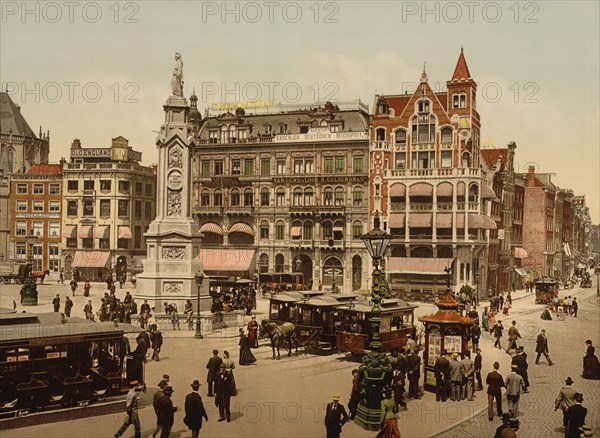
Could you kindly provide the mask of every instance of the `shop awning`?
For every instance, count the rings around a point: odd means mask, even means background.
[[[109,238],[109,234],[110,226],[106,225],[101,225],[96,227],[95,236],[96,238],[101,239],[107,239]]]
[[[391,213],[391,214],[389,218],[389,227],[392,228],[405,228],[405,213]]]
[[[482,215],[475,214],[473,213],[469,213],[468,224],[468,228],[473,229],[481,229],[485,228],[485,223]]]
[[[84,225],[80,227],[79,233],[79,237],[82,238],[92,238],[93,236],[93,227],[90,225]]]
[[[439,228],[452,228],[452,214],[450,213],[438,213],[436,219],[436,227]]]
[[[445,182],[444,183],[440,183],[436,188],[436,196],[448,197],[452,197],[453,193],[453,188],[452,184]]]
[[[488,230],[497,229],[497,226],[496,221],[489,217],[484,215],[480,216],[483,218],[484,222],[484,229]]]
[[[343,226],[335,225],[337,226],[333,226],[333,230],[334,232],[338,232],[342,233],[344,232],[344,228]]]
[[[301,235],[301,227],[299,226],[292,226],[290,232],[291,237],[300,237]]]
[[[107,267],[110,257],[110,252],[106,251],[76,251],[72,264],[72,267],[81,268],[102,268]]]
[[[238,222],[230,227],[228,232],[230,233],[237,232],[248,234],[252,236],[254,235],[254,231],[252,227],[249,225],[243,222]]]
[[[482,185],[481,188],[481,198],[486,199],[492,199],[496,198],[496,194],[492,188],[486,185]]]
[[[411,274],[434,275],[446,275],[444,268],[452,265],[453,258],[420,258],[398,257],[388,257],[386,267],[386,272],[392,274]]]
[[[528,253],[527,252],[524,248],[520,247],[515,247],[514,250],[514,257],[523,259],[528,257]]]
[[[465,226],[464,214],[460,213],[461,214],[457,214],[456,219],[456,228],[464,228]]]
[[[223,230],[220,226],[215,223],[209,222],[210,223],[206,223],[201,226],[199,231],[202,233],[206,233],[208,232],[220,235],[222,236],[223,234]]]
[[[119,226],[118,233],[118,238],[123,239],[130,239],[132,238],[132,234],[131,229],[127,226]]]
[[[409,216],[409,227],[423,228],[432,227],[432,214],[428,213],[411,213]]]
[[[389,196],[392,197],[404,197],[406,192],[406,188],[405,185],[398,183],[391,185],[389,192]]]
[[[430,184],[422,183],[417,183],[412,185],[411,185],[409,189],[410,196],[432,196],[433,192],[433,188]]]
[[[65,238],[75,238],[77,237],[76,233],[77,227],[76,225],[65,225],[63,229],[63,233],[62,237]]]
[[[514,269],[517,274],[523,277],[526,277],[528,275],[526,271],[524,269],[520,268],[516,268]]]
[[[249,278],[255,271],[255,249],[223,248],[204,248],[200,250],[200,257],[202,264],[202,269],[205,274],[209,276],[237,276]]]

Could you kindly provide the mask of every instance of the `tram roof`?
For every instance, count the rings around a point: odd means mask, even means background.
[[[412,310],[418,307],[418,306],[399,299],[384,299],[380,305],[382,313],[386,313],[400,310],[404,311],[408,310]],[[348,304],[344,303],[341,307],[346,311],[360,313],[368,313],[372,312],[372,306],[366,297],[365,298],[353,301],[349,301]]]
[[[0,345],[11,344],[20,341],[30,341],[43,338],[49,344],[56,343],[56,338],[60,338],[61,341],[70,342],[82,341],[86,338],[112,334],[117,335],[127,333],[136,333],[140,330],[131,324],[119,323],[117,327],[111,322],[95,322],[75,317],[67,318],[65,324],[61,323],[61,317],[59,313],[52,312],[44,314],[32,314],[0,315],[0,319],[4,320],[12,316],[12,324],[0,325]]]

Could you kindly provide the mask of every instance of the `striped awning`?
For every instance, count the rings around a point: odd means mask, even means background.
[[[132,234],[131,229],[127,226],[119,226],[118,231],[118,238],[123,239],[130,239],[132,238]]]
[[[492,188],[486,185],[482,185],[481,188],[481,198],[486,199],[492,199],[496,198],[496,194]]]
[[[452,214],[450,213],[438,213],[436,219],[436,227],[439,228],[452,228]]]
[[[253,236],[254,232],[253,228],[249,225],[243,222],[238,222],[231,226],[228,231],[229,233],[238,232],[248,234]]]
[[[519,276],[526,277],[528,275],[526,271],[524,269],[520,268],[515,268],[514,270],[516,271]]]
[[[78,268],[101,268],[106,267],[109,261],[110,257],[110,251],[76,251],[73,259],[72,266]]]
[[[528,253],[527,252],[524,248],[520,247],[515,247],[514,250],[514,257],[523,259],[528,257]]]
[[[430,184],[422,183],[417,183],[412,185],[411,185],[409,189],[410,196],[432,196],[433,192],[433,188]]]
[[[84,225],[80,227],[79,233],[79,237],[82,238],[92,238],[93,236],[93,227],[90,225]]]
[[[405,228],[405,213],[391,213],[391,214],[389,218],[389,227],[392,228]]]
[[[201,248],[199,256],[202,263],[202,269],[204,273],[210,276],[224,275],[233,276],[239,276],[249,278],[254,273],[255,267],[255,249]]]
[[[452,184],[445,182],[444,183],[440,183],[436,188],[436,196],[448,197],[452,197],[453,193],[453,188]]]
[[[206,223],[201,226],[199,231],[202,233],[212,233],[217,234],[222,236],[223,234],[223,230],[219,225],[215,223],[209,222],[210,223]]]
[[[458,182],[456,187],[457,191],[457,196],[464,196],[465,194],[466,186],[464,182]]]
[[[388,257],[386,265],[386,272],[392,274],[411,274],[434,275],[447,275],[443,268],[445,268],[452,265],[453,259],[449,258],[424,258],[402,257]]]
[[[101,239],[105,239],[109,238],[109,234],[110,226],[106,225],[100,225],[96,227],[95,236],[96,238]]]
[[[65,238],[75,238],[77,237],[76,233],[77,227],[76,225],[65,225],[63,229],[63,233],[62,237]]]
[[[409,226],[412,227],[421,228],[432,227],[432,214],[428,213],[411,213],[409,216]]]
[[[291,237],[300,237],[301,235],[301,226],[292,226],[290,232]]]
[[[405,196],[406,190],[406,189],[405,185],[398,183],[391,185],[389,192],[389,196],[392,197],[401,197]]]

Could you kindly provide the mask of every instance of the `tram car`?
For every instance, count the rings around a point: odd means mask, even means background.
[[[336,345],[338,350],[342,352],[349,352],[354,354],[365,353],[371,349],[370,345],[372,340],[370,319],[372,315],[372,306],[367,299],[348,301],[340,310],[343,319],[336,336]],[[398,299],[384,299],[380,305],[381,310],[379,332],[382,352],[388,352],[403,347],[407,344],[408,338],[414,331],[414,309],[419,307]]]
[[[0,418],[12,418],[26,415],[32,412],[57,408],[81,406],[128,392],[129,371],[133,369],[126,333],[137,333],[137,329],[129,324],[99,323],[79,318],[66,318],[62,320],[59,313],[41,314],[0,314]],[[143,368],[137,371],[143,375]]]
[[[553,279],[549,278],[545,278],[535,282],[536,303],[543,303],[547,304],[552,303],[553,299],[558,296],[560,286],[559,282]]]
[[[299,272],[283,273],[270,273],[268,272],[259,274],[259,285],[264,286],[265,292],[280,291],[300,291],[304,290],[304,274]]]

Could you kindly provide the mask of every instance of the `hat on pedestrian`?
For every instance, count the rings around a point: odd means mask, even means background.
[[[256,320],[256,316],[252,316],[253,321],[255,318]]]
[[[215,350],[212,351],[213,355],[218,355],[219,351],[215,349]]]
[[[164,389],[167,385],[168,387],[168,381],[164,379],[162,379],[158,384],[157,386],[162,389]]]
[[[333,394],[332,396],[332,400],[337,401],[339,401],[341,399],[340,395],[336,393],[337,394]]]
[[[167,374],[163,374],[162,379],[166,380],[168,382],[170,380],[170,376]]]
[[[138,385],[139,381],[137,380],[134,380],[130,381],[130,386],[133,386],[131,387]]]
[[[544,333],[545,333],[545,329],[542,329],[541,332]]]
[[[567,385],[571,385],[574,382],[571,377],[567,377],[567,380],[566,378],[565,382]]]
[[[228,351],[224,351],[224,356],[229,357],[229,352]]]
[[[173,386],[168,385],[163,389],[163,393],[166,395],[169,395],[173,393],[174,391],[172,387]]]
[[[498,362],[494,362],[493,365],[494,369],[498,369],[500,368],[500,364]]]
[[[458,353],[455,352],[451,355],[455,358],[458,358]]]
[[[476,352],[479,352],[477,353],[481,352],[481,349],[480,348],[476,348]]]
[[[191,385],[191,387],[196,388],[200,387],[201,385],[199,381],[198,380],[194,380]]]

